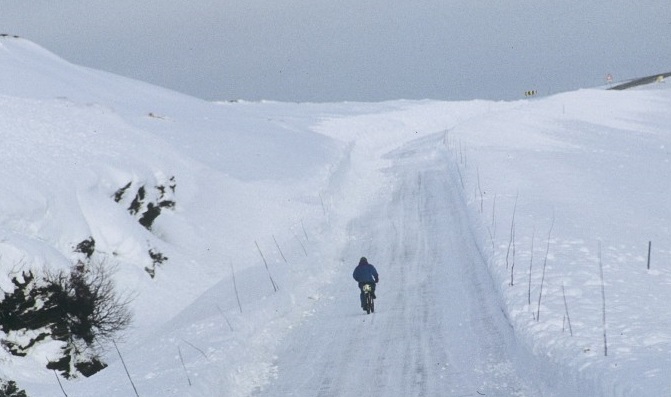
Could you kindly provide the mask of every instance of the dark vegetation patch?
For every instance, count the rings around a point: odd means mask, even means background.
[[[4,380],[0,379],[0,397],[27,397],[26,391],[19,389],[15,381],[9,380]]]
[[[54,272],[46,271],[39,275],[32,271],[25,271],[10,280],[14,286],[13,291],[5,293],[0,305],[0,327],[6,336],[0,342],[11,354],[18,356],[26,356],[31,348],[41,342],[51,340],[64,342],[60,355],[49,362],[46,368],[58,370],[66,379],[81,374],[88,377],[106,366],[96,354],[97,347],[109,341],[131,324],[131,315],[129,309],[129,300],[119,297],[115,290],[110,271],[103,262],[79,262],[68,270],[61,270]]]
[[[123,205],[130,200],[130,202],[126,208],[129,214],[135,217],[140,225],[151,231],[155,222],[164,210],[171,210],[175,208],[176,204],[174,197],[176,189],[176,184],[175,177],[173,176],[162,182],[157,184],[150,189],[144,184],[137,187],[131,201],[130,197],[134,183],[130,182],[117,190],[112,196],[114,201]],[[148,250],[152,263],[150,266],[145,266],[145,271],[154,279],[157,267],[163,264],[168,258],[164,255],[153,248]]]

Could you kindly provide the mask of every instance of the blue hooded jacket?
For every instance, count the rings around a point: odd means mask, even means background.
[[[362,257],[358,265],[354,270],[353,277],[357,282],[362,283],[376,283],[380,280],[376,268],[371,264],[369,264],[366,258]]]

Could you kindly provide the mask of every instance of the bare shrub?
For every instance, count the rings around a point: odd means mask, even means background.
[[[94,261],[90,263],[78,262],[70,271],[46,272],[44,279],[47,284],[45,288],[51,292],[51,301],[63,315],[63,327],[57,330],[53,336],[58,339],[67,335],[82,339],[88,346],[96,342],[102,343],[111,340],[116,334],[129,326],[133,317],[129,309],[130,298],[118,296],[111,276],[114,268],[107,268],[104,261]]]
[[[28,397],[25,391],[18,388],[15,381],[10,380],[8,381],[0,380],[0,397]]]
[[[44,341],[52,340],[64,342],[60,356],[53,357],[46,368],[57,370],[66,378],[82,374],[88,377],[107,366],[98,358],[98,348],[108,342],[120,332],[130,325],[132,317],[129,308],[130,298],[120,296],[115,289],[112,276],[114,268],[106,266],[104,261],[79,262],[69,269],[63,269],[56,271],[46,271],[40,275],[31,270],[11,279],[15,288],[11,293],[5,293],[0,303],[0,326],[7,337],[0,342],[11,353],[18,356],[26,356],[31,347]]]

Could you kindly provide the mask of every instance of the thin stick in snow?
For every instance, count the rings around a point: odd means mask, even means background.
[[[548,234],[546,250],[545,257],[543,265],[542,273],[538,303],[536,319],[537,323],[540,319],[540,312],[542,296],[544,281],[546,270],[547,261],[549,252],[550,240],[552,230],[554,225],[555,220],[554,211],[551,225]]]
[[[647,265],[647,269],[650,270],[651,254],[651,241],[649,241],[648,248]]]
[[[458,173],[458,174],[460,182],[462,189],[465,189],[465,185],[464,184],[462,174],[459,166],[458,163],[456,168]]]
[[[209,361],[209,358],[204,351],[186,340],[182,338],[181,339],[182,341],[193,348],[199,352]]]
[[[497,195],[495,194],[493,199],[492,210],[492,223],[493,233],[492,233],[495,237],[496,233],[496,203]]]
[[[496,253],[495,252],[495,246],[494,237],[492,233],[492,231],[490,227],[487,227],[488,233],[489,233],[490,239],[492,246],[492,254]]]
[[[513,212],[511,222],[509,243],[506,256],[506,269],[510,268],[509,267],[509,257],[511,248],[514,243],[514,237],[515,219],[517,203],[519,194],[517,194],[515,200]],[[514,262],[514,257],[513,260]]]
[[[136,397],[139,397],[139,395],[135,385],[134,384],[130,375],[127,367],[115,341],[113,339],[112,342],[120,358],[123,367],[132,386],[135,393]]]
[[[573,336],[572,329],[569,312],[567,302],[564,283],[562,281],[562,290],[564,303],[565,309],[565,316],[567,320],[569,328],[570,334],[572,336]]]
[[[272,276],[269,270],[268,264],[258,244],[255,240],[255,244],[260,254],[263,261],[268,274],[269,278],[274,289],[274,293],[278,291],[278,288],[272,277]]]
[[[306,257],[308,256],[308,254],[305,246],[296,234],[294,234],[295,239],[298,241],[303,250]]]
[[[321,204],[323,210],[323,214],[326,215],[326,210],[322,195],[321,194],[320,192],[319,195],[319,196]]]
[[[242,313],[242,309],[238,291],[236,279],[234,269],[233,264],[231,261],[230,265],[232,273],[232,278],[234,289],[234,290],[239,308],[240,312],[241,313]]]
[[[221,314],[224,318],[228,325],[231,332],[235,331],[234,330],[228,318],[225,314],[224,312],[219,305],[216,305],[217,308]]]
[[[598,257],[599,263],[601,284],[602,306],[602,322],[603,330],[604,352],[604,356],[607,356],[608,352],[607,337],[606,309],[605,286],[602,260],[601,251],[601,243],[599,240],[598,245]]]
[[[510,276],[510,286],[514,286],[514,272],[516,251],[515,238],[516,231],[517,230],[513,229],[513,259],[511,267]]]
[[[288,262],[281,249],[274,235],[273,234],[273,239],[277,248],[280,253],[281,257],[282,257],[286,264],[288,264]]]
[[[479,167],[476,167],[477,179],[477,185],[480,197],[480,213],[482,214],[484,210],[483,208],[484,202],[484,198],[483,193],[481,187],[480,178]]]
[[[301,222],[301,226],[304,233],[304,235],[306,239],[306,241],[310,242],[309,241],[309,240],[304,224],[302,219]]]
[[[535,230],[535,226],[532,232],[531,246],[530,261],[529,268],[528,289],[528,305],[531,306],[531,292],[532,274],[533,260],[534,250]]]
[[[65,391],[58,375],[56,371],[57,370],[53,370],[53,371],[55,375],[60,388],[65,397],[68,397],[67,393]]]
[[[562,328],[562,332],[565,332],[566,324],[566,315],[564,315],[563,318]]]
[[[179,358],[183,368],[188,381],[188,385],[191,386],[192,386],[192,384],[187,370],[182,355],[180,346],[178,344],[178,352]]]

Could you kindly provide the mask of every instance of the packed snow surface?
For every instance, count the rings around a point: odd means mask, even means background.
[[[70,64],[25,39],[0,38],[0,134],[3,146],[0,168],[0,288],[12,291],[11,278],[28,269],[67,269],[77,257],[73,247],[90,236],[96,240],[96,258],[114,266],[117,290],[132,298],[133,325],[116,339],[120,354],[110,345],[101,347],[108,368],[92,376],[60,381],[68,396],[130,396],[183,396],[574,396],[655,396],[671,394],[671,206],[671,91],[665,82],[625,91],[589,89],[542,98],[509,102],[394,101],[379,103],[296,104],[269,102],[211,103],[121,77]],[[57,347],[53,343],[37,344],[25,358],[0,351],[0,377],[13,380],[32,397],[62,395],[56,376],[44,366]],[[149,230],[126,210],[139,186],[146,186],[149,201],[160,199],[157,187],[173,184],[175,207],[163,211]],[[358,289],[350,273],[364,255],[380,272],[375,314],[367,315],[358,306]],[[168,260],[153,264],[149,251],[160,251]],[[114,194],[130,183],[128,195],[116,202]]]

